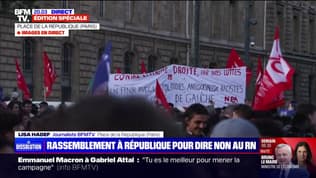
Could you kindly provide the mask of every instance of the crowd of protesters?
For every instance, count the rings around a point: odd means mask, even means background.
[[[37,106],[29,100],[19,101],[15,95],[12,95],[10,101],[1,103],[0,118],[0,147],[2,152],[9,152],[10,148],[13,150],[14,131],[33,130],[61,130],[82,131],[86,130],[111,131],[154,131],[161,130],[165,132],[165,136],[180,137],[314,137],[316,134],[316,107],[311,104],[300,104],[296,107],[291,109],[291,114],[283,114],[277,110],[260,112],[251,110],[253,109],[247,104],[239,104],[231,105],[221,108],[214,108],[214,102],[209,106],[205,106],[198,103],[192,105],[186,108],[180,107],[175,107],[170,103],[171,109],[168,113],[161,109],[161,107],[156,107],[145,100],[141,98],[118,98],[106,96],[102,97],[89,97],[78,102],[74,105],[68,108],[61,107],[54,111],[48,106],[47,102],[42,102]]]
[[[261,112],[255,111],[247,104],[239,104],[231,105],[221,108],[214,108],[213,101],[208,107],[198,103],[193,104],[186,108],[180,107],[175,107],[170,102],[171,110],[166,110],[162,106],[158,106],[149,102],[143,98],[132,97],[118,98],[110,96],[86,97],[68,107],[61,105],[52,111],[46,102],[42,102],[37,106],[29,100],[21,102],[14,97],[8,102],[2,102],[0,112],[0,153],[14,153],[14,131],[24,131],[22,130],[41,131],[164,131],[164,137],[174,138],[179,137],[283,137],[314,137],[316,134],[316,107],[311,104],[301,104],[297,106],[291,114],[286,116],[277,110]],[[238,169],[225,168],[219,169],[213,174],[220,175],[224,175],[218,177],[252,177],[257,172],[241,174],[239,168],[247,169],[249,165],[249,161],[240,164]]]
[[[200,104],[194,104],[188,107],[185,111],[176,107],[172,108],[172,114],[177,122],[182,122],[185,130],[186,134],[195,137],[214,136],[216,135],[224,137],[235,137],[250,136],[257,137],[255,136],[268,137],[316,137],[316,107],[312,104],[300,104],[296,107],[292,107],[291,103],[285,108],[277,109],[269,111],[254,111],[248,104],[232,104],[222,108],[212,108],[212,106],[206,107]],[[208,117],[206,119],[201,116],[203,116]],[[258,130],[258,133],[254,130]]]
[[[38,119],[36,118],[41,118],[50,113],[53,112],[53,108],[48,106],[48,103],[44,101],[38,105],[34,104],[31,100],[22,100],[24,101],[19,100],[19,94],[16,92],[12,92],[11,98],[3,98],[0,103],[0,153],[14,153],[14,131],[24,131],[31,130],[31,125],[32,121]]]

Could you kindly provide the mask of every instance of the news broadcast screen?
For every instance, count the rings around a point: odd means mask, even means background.
[[[122,131],[19,131],[15,133],[15,163],[18,175],[32,175],[33,177],[52,176],[60,176],[67,172],[71,175],[81,176],[81,174],[87,174],[98,175],[105,173],[111,176],[146,175],[154,173],[162,176],[165,173],[160,171],[171,171],[170,175],[178,174],[183,176],[222,177],[238,177],[279,177],[280,170],[288,170],[288,175],[292,176],[292,174],[299,177],[312,177],[315,170],[313,166],[315,160],[312,156],[315,152],[316,139],[312,138],[290,138],[286,137],[264,138],[226,138],[222,137],[212,138],[165,138],[163,132],[151,131],[144,131],[140,132],[132,131],[127,132]],[[112,172],[113,168],[122,170],[122,172]],[[140,170],[144,174],[138,174]],[[302,166],[305,161],[306,167]]]
[[[10,1],[0,0],[0,178],[118,177],[162,177],[249,178],[316,178],[316,111],[313,82],[315,65],[306,53],[313,50],[312,42],[301,46],[304,55],[295,56],[297,51],[292,53],[287,49],[285,55],[281,52],[284,38],[290,41],[284,25],[275,25],[273,19],[279,19],[270,14],[279,14],[279,1],[106,1],[102,0],[84,1],[61,0],[55,1]],[[315,3],[299,3],[283,2],[289,6],[304,8],[311,15],[315,15]],[[309,80],[297,80],[298,71],[304,71]],[[310,28],[308,40],[314,35],[312,16],[309,21]],[[312,64],[300,64],[298,59]],[[298,33],[298,26],[290,33]],[[305,86],[303,90],[298,90],[299,86]],[[304,66],[310,69],[296,69]],[[240,40],[243,35],[246,41]]]

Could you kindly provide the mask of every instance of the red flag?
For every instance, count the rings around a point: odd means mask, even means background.
[[[52,64],[51,60],[48,57],[47,53],[44,50],[43,55],[44,71],[44,79],[45,91],[45,95],[47,98],[50,94],[52,90],[52,86],[57,77],[54,67]]]
[[[162,89],[157,79],[156,81],[156,88],[155,93],[158,104],[161,104],[166,110],[170,111],[171,109],[169,105]]]
[[[226,65],[226,68],[233,68],[246,66],[234,48],[232,48]],[[247,66],[246,71],[246,84],[249,85],[251,81],[251,77],[252,75],[251,71]]]
[[[116,73],[121,73],[121,69],[119,68],[117,68],[116,71]]]
[[[19,64],[17,58],[16,60],[16,64],[17,80],[17,84],[19,89],[23,92],[24,98],[25,99],[29,99],[31,95],[30,94],[28,87],[26,83],[23,75],[20,69]]]
[[[253,108],[255,110],[266,110],[273,109],[280,106],[284,104],[284,99],[283,92],[291,88],[292,86],[292,78],[294,73],[294,69],[286,62],[282,56],[281,49],[280,50],[279,30],[277,26],[275,33],[274,41],[272,49],[269,60],[263,75],[262,81],[255,96]]]
[[[140,66],[141,64],[141,72],[142,74],[147,73],[147,71],[143,60],[142,59]]]

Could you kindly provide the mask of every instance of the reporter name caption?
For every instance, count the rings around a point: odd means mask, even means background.
[[[15,37],[69,37],[69,30],[100,30],[100,23],[90,23],[90,16],[87,14],[75,14],[75,9],[15,9],[14,13],[17,18],[18,23],[15,23]]]

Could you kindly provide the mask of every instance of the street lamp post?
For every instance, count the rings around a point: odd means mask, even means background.
[[[255,42],[250,42],[250,25],[256,25],[257,23],[256,19],[252,18],[251,19],[249,14],[251,3],[250,1],[245,1],[246,4],[245,9],[245,28],[244,26],[245,34],[244,46],[245,50],[245,55],[244,57],[246,65],[251,71],[252,69],[252,63],[249,58],[249,47],[251,43],[255,44],[253,43]],[[250,85],[247,90],[246,95],[246,99],[248,100],[252,100],[253,94],[253,87],[254,86]]]
[[[249,21],[250,21],[249,13],[249,9],[250,3],[249,1],[246,1],[245,14],[245,38],[244,42],[245,42],[244,46],[245,50],[245,55],[244,60],[245,58],[246,66],[250,67],[249,66],[249,62],[250,64],[249,57],[249,52],[250,36],[249,31],[250,25]]]

